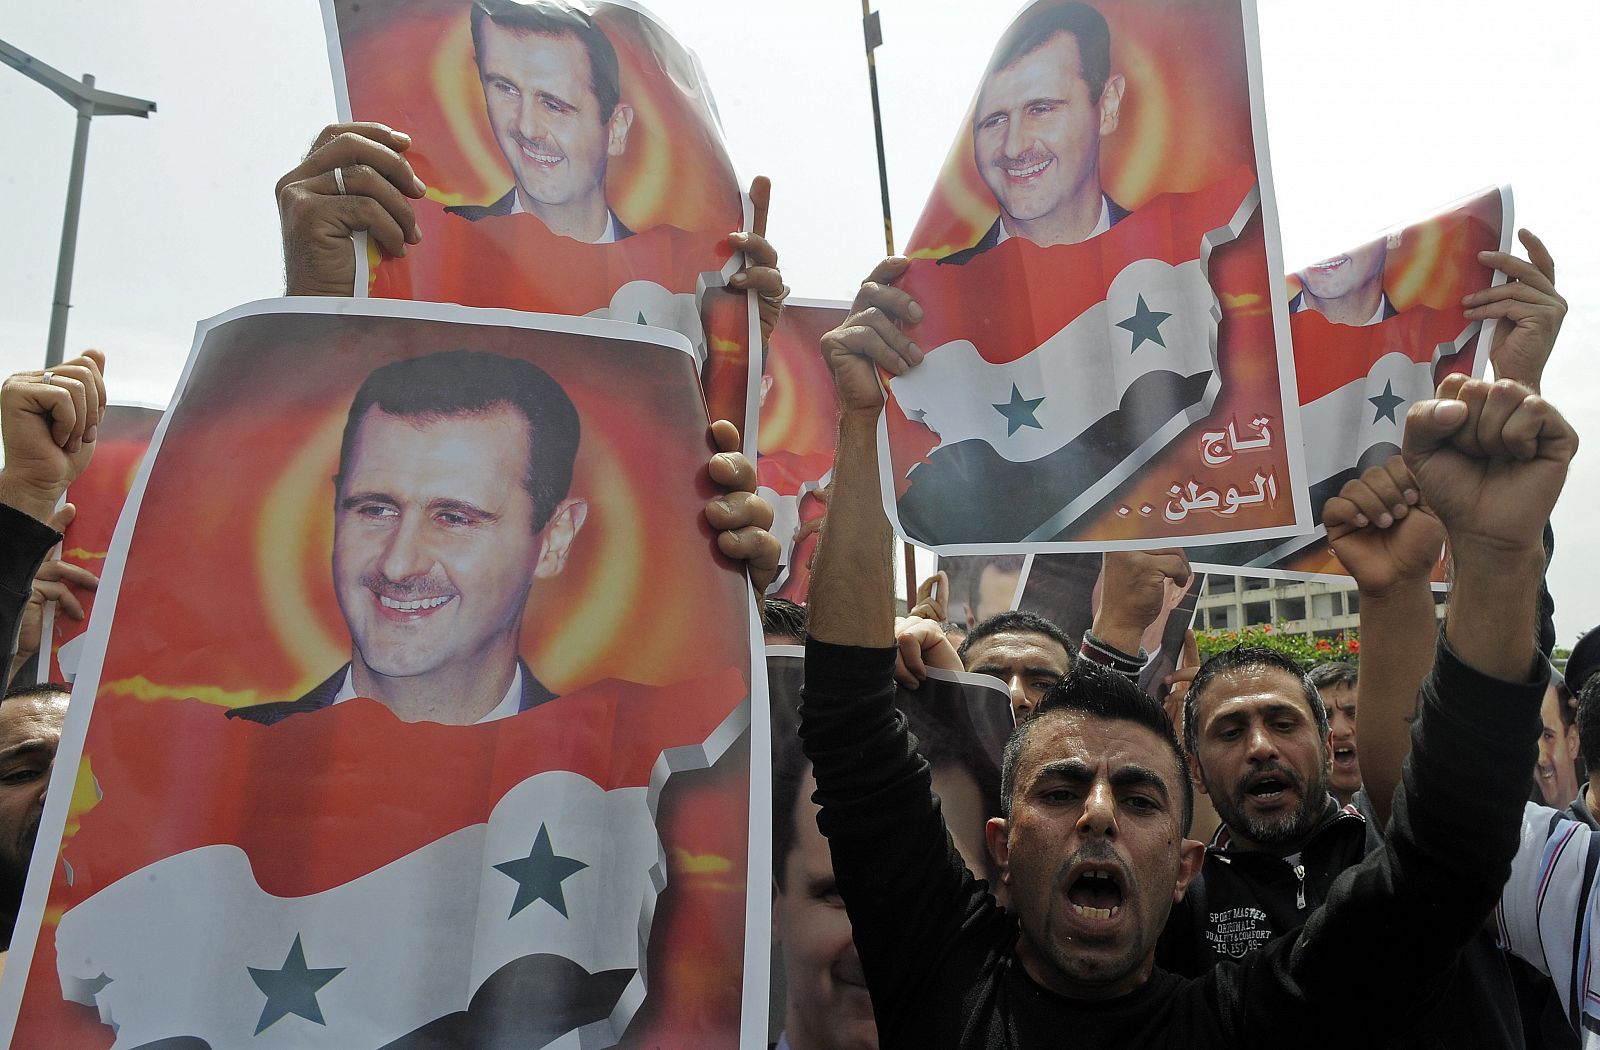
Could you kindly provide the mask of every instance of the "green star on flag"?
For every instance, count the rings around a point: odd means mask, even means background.
[[[1405,399],[1394,393],[1391,381],[1386,381],[1384,393],[1366,400],[1375,407],[1376,411],[1372,422],[1375,424],[1386,417],[1390,423],[1398,423],[1396,412],[1399,407],[1405,403]]]
[[[1007,419],[1007,437],[1011,436],[1024,426],[1043,430],[1042,426],[1035,417],[1035,412],[1046,398],[1042,397],[1031,399],[1023,399],[1016,384],[1012,384],[1011,398],[1008,403],[992,405]]]
[[[1134,336],[1130,352],[1137,351],[1144,341],[1150,341],[1165,348],[1166,344],[1160,332],[1160,325],[1171,317],[1171,313],[1152,311],[1141,294],[1137,300],[1135,312],[1133,316],[1117,323],[1116,326],[1126,330]]]
[[[513,917],[537,900],[543,900],[564,917],[568,916],[562,885],[565,880],[589,866],[574,859],[556,855],[552,847],[546,824],[541,825],[530,854],[526,857],[494,865],[496,869],[519,883],[509,918]]]
[[[254,1033],[257,1035],[287,1015],[294,1014],[320,1025],[326,1025],[315,994],[343,971],[344,967],[311,969],[307,967],[301,937],[297,934],[282,967],[276,970],[247,967],[254,981],[267,998]]]

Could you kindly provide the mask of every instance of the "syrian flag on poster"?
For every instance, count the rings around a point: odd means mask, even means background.
[[[1470,352],[1482,329],[1481,321],[1464,324],[1458,313],[1416,306],[1371,326],[1358,327],[1335,324],[1311,309],[1293,314],[1290,333],[1295,344],[1307,473],[1316,529],[1312,534],[1281,540],[1190,548],[1191,563],[1222,568],[1269,568],[1327,537],[1321,518],[1324,505],[1350,481],[1400,453],[1405,420],[1412,403],[1433,397],[1441,372],[1461,371],[1481,375],[1485,354]]]
[[[1131,476],[1188,426],[1209,414],[1221,386],[1217,347],[1221,306],[1207,270],[1212,250],[1238,237],[1260,204],[1253,174],[1247,171],[1195,193],[1162,195],[1139,209],[1107,233],[1082,244],[1041,248],[1014,238],[960,265],[918,262],[899,284],[923,303],[966,303],[992,284],[997,295],[1018,303],[1016,311],[991,312],[992,302],[970,311],[932,309],[913,336],[929,349],[921,366],[886,381],[892,412],[933,432],[937,443],[902,476],[894,476],[887,419],[879,424],[881,454],[889,513],[904,537],[949,554],[971,544],[1047,541],[1055,538]],[[1064,299],[1078,307],[1063,326],[1039,327]]]
[[[604,1047],[617,1043],[647,994],[646,952],[668,865],[654,819],[667,777],[714,764],[749,725],[744,675],[731,670],[669,687],[600,682],[501,722],[472,727],[415,724],[399,742],[386,709],[358,699],[270,726],[223,720],[216,708],[160,700],[116,728],[150,742],[212,738],[233,749],[238,789],[195,801],[197,819],[151,843],[137,831],[149,795],[128,782],[138,760],[95,755],[95,784],[102,795],[62,854],[69,887],[75,863],[129,873],[65,911],[54,936],[61,996],[92,1008],[116,1034],[115,1049],[192,1038],[212,1047],[310,1048],[475,1046]],[[316,761],[281,761],[294,753]]]

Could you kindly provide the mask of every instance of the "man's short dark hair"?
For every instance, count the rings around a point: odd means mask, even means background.
[[[474,0],[471,11],[471,31],[475,54],[481,67],[482,41],[482,24],[486,17],[501,28],[521,36],[532,34],[551,37],[573,35],[584,47],[589,57],[591,89],[597,99],[601,123],[610,120],[620,99],[620,72],[618,56],[612,43],[589,15],[554,0]]]
[[[1018,767],[1033,727],[1038,723],[1062,712],[1079,712],[1098,719],[1129,722],[1147,728],[1169,746],[1173,760],[1173,772],[1180,794],[1182,832],[1187,835],[1193,819],[1193,786],[1177,738],[1165,709],[1128,677],[1092,661],[1077,661],[1072,671],[1050,690],[1026,719],[1015,728],[1004,750],[1001,780],[1001,809],[1004,816],[1010,819]]]
[[[18,686],[6,691],[0,701],[34,697],[48,697],[58,695],[65,697],[70,697],[72,690],[72,686],[56,682],[48,682]]]
[[[1265,647],[1240,645],[1213,655],[1201,665],[1187,693],[1184,710],[1184,743],[1190,754],[1197,753],[1198,735],[1196,716],[1199,700],[1217,677],[1235,671],[1281,670],[1296,680],[1315,723],[1319,741],[1325,741],[1329,732],[1329,717],[1317,687],[1299,665],[1287,655],[1277,650]]]
[[[1579,692],[1576,719],[1580,744],[1580,753],[1586,769],[1590,771],[1600,771],[1600,674],[1590,674]]]
[[[986,77],[1007,68],[1043,46],[1060,33],[1069,33],[1075,38],[1079,52],[1081,73],[1089,91],[1091,101],[1098,102],[1110,73],[1110,33],[1106,19],[1094,8],[1078,1],[1051,5],[1043,5],[1017,22],[998,45],[986,72]]]
[[[805,608],[792,600],[779,597],[765,597],[761,604],[761,623],[764,635],[780,636],[792,640],[797,644],[804,644],[807,618]]]
[[[957,652],[964,664],[968,653],[975,644],[991,636],[1001,633],[1037,633],[1059,642],[1067,652],[1068,661],[1071,665],[1075,644],[1065,632],[1049,620],[1034,613],[1022,611],[1009,611],[993,615],[973,627]]]
[[[1354,689],[1358,687],[1358,666],[1348,661],[1330,661],[1315,666],[1308,674],[1308,678],[1320,693],[1329,689],[1340,687]]]
[[[343,434],[336,485],[342,484],[358,429],[372,407],[388,415],[429,423],[457,416],[483,414],[504,406],[521,414],[529,426],[530,454],[523,484],[533,503],[534,531],[544,528],[570,488],[580,432],[578,412],[560,385],[546,371],[528,362],[490,353],[462,349],[391,362],[371,372],[355,395]]]

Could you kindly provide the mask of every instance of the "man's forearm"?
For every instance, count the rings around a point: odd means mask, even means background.
[[[1455,552],[1455,571],[1445,633],[1453,652],[1467,665],[1489,677],[1516,682],[1527,681],[1537,649],[1538,601],[1544,565],[1543,550],[1536,547],[1521,551],[1497,551],[1486,554]]]
[[[1427,579],[1402,581],[1384,593],[1362,593],[1360,622],[1362,643],[1359,691],[1360,716],[1358,738],[1364,788],[1381,823],[1387,823],[1393,794],[1400,781],[1402,765],[1410,750],[1410,728],[1417,709],[1419,690],[1433,664],[1437,637],[1431,588]]]
[[[811,637],[830,643],[868,647],[894,646],[894,618],[892,534],[883,511],[879,490],[876,436],[877,412],[856,411],[842,412],[826,525],[819,542],[808,600],[808,632]]]

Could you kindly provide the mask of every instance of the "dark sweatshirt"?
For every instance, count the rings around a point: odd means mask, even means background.
[[[1517,846],[1527,772],[1533,761],[1545,672],[1542,662],[1532,683],[1504,683],[1473,672],[1440,645],[1386,846],[1340,876],[1303,927],[1235,964],[1222,964],[1200,978],[1184,979],[1158,968],[1138,991],[1107,1001],[1068,1000],[1029,979],[1015,953],[1019,924],[965,868],[945,829],[928,771],[893,706],[895,651],[835,646],[810,640],[800,734],[816,775],[819,829],[830,841],[837,884],[852,922],[884,1049],[1052,1047],[1091,1048],[1357,1045],[1438,995],[1439,980],[1494,906]]]

